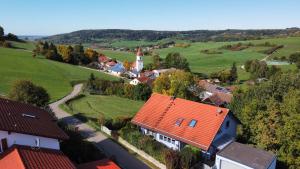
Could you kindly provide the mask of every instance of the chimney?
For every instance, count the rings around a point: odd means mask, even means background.
[[[215,111],[219,114],[223,113],[222,112],[222,109],[220,108],[219,108]]]

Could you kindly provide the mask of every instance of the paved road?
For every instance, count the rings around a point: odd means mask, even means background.
[[[99,149],[105,153],[108,157],[113,155],[116,159],[116,160],[122,168],[127,169],[151,169],[147,165],[137,159],[132,155],[130,154],[123,148],[119,145],[108,138],[102,133],[101,132],[97,132],[92,128],[86,124],[82,122],[66,112],[60,109],[58,106],[63,103],[72,98],[80,93],[82,86],[82,84],[77,84],[79,85],[76,85],[71,93],[60,100],[57,101],[49,105],[52,110],[55,114],[57,118],[61,119],[65,122],[69,124],[75,125],[79,130],[82,136],[86,138],[87,138],[88,141],[94,142],[98,149]]]

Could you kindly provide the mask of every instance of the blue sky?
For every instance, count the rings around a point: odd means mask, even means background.
[[[6,33],[11,32],[20,35],[49,35],[74,31],[84,29],[112,29],[116,28],[123,29],[142,29],[165,30],[170,30],[219,29],[242,29],[275,28],[300,27],[300,14],[299,10],[300,4],[300,0],[1,0],[0,25],[4,28]]]

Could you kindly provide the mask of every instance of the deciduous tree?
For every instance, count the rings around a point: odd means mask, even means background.
[[[182,71],[183,70],[177,70],[175,71],[161,74],[154,82],[153,91],[159,93],[161,93],[167,95],[172,96],[176,95],[177,97],[184,98],[190,98],[190,93],[188,89],[190,87],[195,84],[195,81],[193,76],[191,73]]]
[[[25,103],[31,104],[39,107],[46,106],[50,99],[49,95],[46,90],[42,87],[35,85],[30,81],[24,80],[19,80],[15,82],[14,82],[11,89],[9,93],[9,98],[11,98],[13,100],[19,101]]]

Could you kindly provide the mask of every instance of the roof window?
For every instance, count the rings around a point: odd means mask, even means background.
[[[197,120],[192,119],[189,124],[189,127],[195,127],[195,126],[197,122]]]
[[[180,126],[184,119],[183,118],[179,118],[179,120],[178,118],[175,124],[176,126]]]
[[[36,118],[36,116],[28,114],[23,113],[22,115],[23,117]]]

